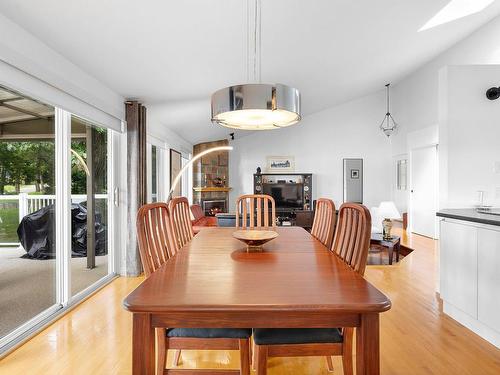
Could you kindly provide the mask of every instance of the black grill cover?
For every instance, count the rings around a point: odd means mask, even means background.
[[[23,217],[18,227],[17,232],[20,242],[27,253],[22,258],[45,259],[50,259],[55,258],[56,254],[55,243],[55,222],[54,205],[50,205]],[[86,207],[80,204],[72,204],[71,208],[72,232],[72,257],[85,257],[87,252],[87,212]],[[95,218],[95,251],[96,255],[103,255],[107,254],[107,231],[105,226],[102,222],[100,213],[96,213]]]

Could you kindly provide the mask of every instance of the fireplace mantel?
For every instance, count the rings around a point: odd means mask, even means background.
[[[231,191],[232,188],[230,187],[193,187],[193,190],[196,192],[227,192]]]

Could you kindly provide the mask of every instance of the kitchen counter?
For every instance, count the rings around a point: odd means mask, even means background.
[[[498,209],[494,209],[495,214],[489,214],[477,212],[476,209],[444,209],[436,213],[436,216],[441,217],[459,220],[474,222],[482,224],[486,224],[491,225],[500,226],[500,213]]]

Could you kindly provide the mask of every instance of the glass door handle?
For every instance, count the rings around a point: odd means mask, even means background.
[[[117,187],[115,187],[113,194],[113,202],[115,206],[115,207],[119,207],[119,188]]]

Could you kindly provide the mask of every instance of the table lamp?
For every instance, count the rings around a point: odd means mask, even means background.
[[[391,240],[391,231],[393,223],[392,222],[393,219],[400,219],[401,216],[393,201],[385,201],[380,203],[378,210],[379,216],[385,219],[382,221],[383,231],[383,240]]]

